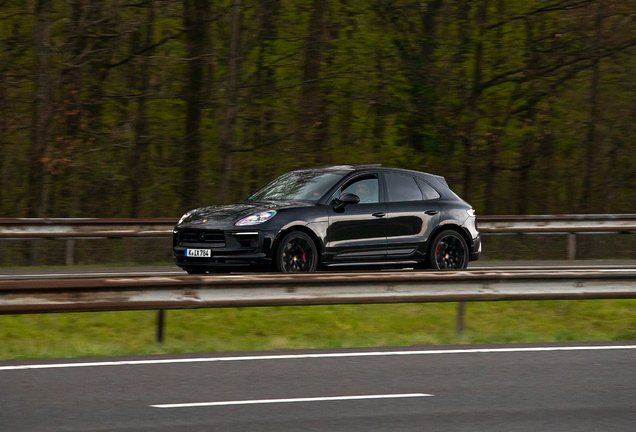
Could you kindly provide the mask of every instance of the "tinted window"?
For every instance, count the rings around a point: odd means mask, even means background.
[[[419,186],[421,190],[425,200],[428,200],[440,198],[440,194],[431,186],[425,181],[419,178],[416,178],[417,183]]]
[[[377,178],[370,178],[366,178],[360,179],[346,185],[345,186],[341,193],[336,195],[338,198],[341,194],[350,193],[357,195],[360,199],[360,204],[371,203],[379,203],[379,182]]]
[[[411,201],[420,201],[423,199],[422,194],[413,177],[407,175],[391,173],[386,173],[385,176],[387,182],[388,192],[388,202]]]

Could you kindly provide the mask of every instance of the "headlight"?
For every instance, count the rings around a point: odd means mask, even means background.
[[[195,212],[192,210],[183,215],[180,219],[177,225],[179,225],[188,217]]]
[[[271,210],[273,211],[262,212],[245,218],[235,223],[235,226],[243,226],[260,224],[270,219],[276,215],[277,211]]]

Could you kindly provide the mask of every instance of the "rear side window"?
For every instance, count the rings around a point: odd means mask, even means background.
[[[429,200],[436,199],[441,197],[439,193],[431,186],[425,181],[419,178],[416,178],[417,183],[419,186],[421,190],[425,200]]]
[[[413,177],[406,175],[394,173],[385,173],[385,178],[387,183],[388,193],[388,202],[413,201],[421,201],[423,197],[421,192]]]

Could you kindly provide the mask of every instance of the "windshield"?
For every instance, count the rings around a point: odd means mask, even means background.
[[[316,201],[320,198],[339,180],[346,174],[343,172],[332,172],[305,170],[307,171],[296,171],[287,173],[274,180],[259,190],[247,199],[251,200],[303,200]]]

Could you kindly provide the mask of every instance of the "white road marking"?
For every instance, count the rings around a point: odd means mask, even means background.
[[[482,267],[473,267],[468,269],[468,271],[482,271],[480,270],[489,271],[516,271],[520,272],[529,270],[538,271],[557,271],[564,272],[574,270],[585,270],[609,273],[610,272],[632,272],[636,271],[636,268],[627,268],[619,266],[606,266],[602,267],[574,266],[565,267],[559,266],[508,266],[488,267],[484,266]]]
[[[164,364],[241,361],[275,360],[298,359],[334,358],[365,357],[399,356],[416,355],[472,354],[495,353],[516,353],[539,352],[571,351],[629,350],[636,349],[636,345],[612,345],[608,346],[576,346],[554,347],[525,347],[503,348],[454,349],[405,351],[387,351],[328,353],[276,355],[251,356],[186,358],[119,361],[90,362],[80,363],[42,364],[0,366],[0,371],[35,369],[44,369],[105,366],[118,366]]]
[[[231,401],[209,402],[174,404],[149,405],[150,407],[159,408],[182,408],[193,407],[216,406],[239,405],[264,404],[282,403],[305,402],[335,401],[352,400],[381,399],[404,398],[429,397],[434,395],[419,393],[411,393],[409,394],[398,394],[376,395],[345,396],[327,397],[300,398],[282,399],[269,399],[253,400]]]

